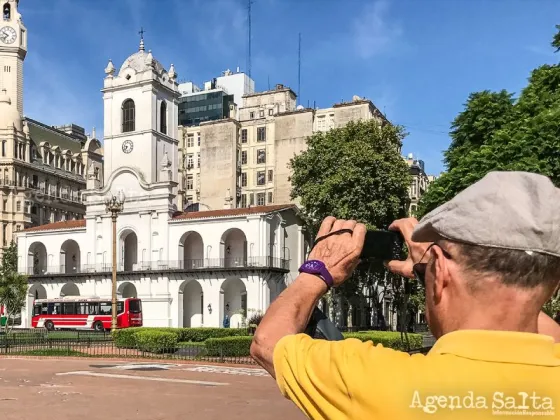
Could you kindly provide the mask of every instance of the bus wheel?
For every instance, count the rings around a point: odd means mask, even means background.
[[[95,331],[100,332],[104,331],[105,330],[103,325],[102,322],[98,321],[94,323],[93,328]]]
[[[47,330],[48,331],[54,331],[54,326],[53,322],[49,320],[45,322],[45,327]]]

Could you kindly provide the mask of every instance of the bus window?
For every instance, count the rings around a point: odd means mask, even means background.
[[[99,314],[102,315],[111,315],[112,313],[112,304],[109,302],[101,302],[99,306]]]
[[[99,313],[99,304],[97,303],[88,303],[88,310],[87,314],[90,315],[98,315]]]
[[[61,303],[54,303],[52,308],[52,312],[50,312],[50,310],[51,308],[49,304],[49,314],[57,315],[61,315],[62,314],[61,309]]]
[[[43,303],[41,307],[41,314],[43,315],[47,315],[48,313],[48,308],[47,303]]]
[[[87,315],[87,303],[86,303],[80,302],[82,303],[76,303],[76,309],[77,314],[82,315]]]
[[[34,316],[39,316],[41,314],[42,306],[41,304],[37,304],[39,305],[34,305],[33,317]]]
[[[47,306],[47,314],[53,314],[54,310],[54,303],[48,303]]]
[[[76,310],[75,303],[71,302],[66,302],[64,303],[63,304],[63,314],[68,315],[74,315],[76,314]]]
[[[129,300],[129,309],[130,313],[140,313],[141,311],[141,301],[139,300]]]
[[[124,311],[124,302],[120,301],[118,302],[117,303],[117,312],[118,314],[122,314]]]

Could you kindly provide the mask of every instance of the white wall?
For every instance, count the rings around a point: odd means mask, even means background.
[[[242,323],[242,316],[238,313],[242,305],[242,296],[246,294],[246,310],[266,310],[269,304],[296,274],[302,258],[298,258],[300,245],[297,218],[284,211],[283,224],[278,216],[267,217],[259,215],[177,220],[169,224],[167,214],[130,213],[119,216],[117,220],[117,238],[129,231],[134,231],[138,239],[138,262],[140,266],[147,256],[151,256],[151,260],[182,261],[184,255],[179,244],[181,237],[187,232],[198,232],[203,242],[202,254],[204,258],[219,259],[224,233],[234,229],[244,233],[247,243],[247,257],[266,264],[266,257],[282,258],[283,246],[297,248],[290,251],[291,258],[295,259],[287,275],[276,273],[239,268],[227,273],[206,269],[193,273],[172,271],[156,274],[140,271],[127,274],[124,280],[119,272],[118,285],[120,293],[129,282],[136,290],[136,294],[143,302],[144,326],[182,326],[189,322],[194,326],[222,326],[225,313],[229,315],[231,328]],[[88,255],[105,255],[106,267],[92,265],[90,272],[71,276],[50,276],[48,280],[40,276],[30,278],[30,292],[34,291],[33,283],[41,283],[47,298],[59,297],[65,284],[71,281],[78,287],[80,296],[97,296],[110,298],[111,294],[111,277],[109,273],[111,258],[111,223],[109,217],[91,217],[86,220],[87,227],[72,230],[21,232],[18,238],[19,269],[26,272],[29,246],[35,242],[43,243],[50,258],[59,264],[61,245],[68,239],[76,240],[80,247],[81,268],[87,267]],[[203,294],[203,310],[200,314],[200,289]],[[28,321],[28,308],[23,316],[24,324]],[[191,281],[197,281],[202,289],[195,288]],[[96,275],[94,268],[106,272]],[[233,253],[239,252],[239,248],[232,246]],[[34,292],[27,302],[32,305]],[[237,245],[241,237],[238,233],[235,239]],[[122,252],[119,244],[118,255]],[[231,307],[226,310],[227,302]],[[271,248],[271,243],[278,244]]]

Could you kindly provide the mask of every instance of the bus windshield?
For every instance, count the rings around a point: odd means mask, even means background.
[[[132,313],[140,313],[141,311],[141,301],[139,300],[130,300],[129,303],[129,312]]]

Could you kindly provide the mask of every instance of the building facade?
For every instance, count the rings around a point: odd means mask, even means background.
[[[433,182],[436,178],[435,176],[426,174],[425,169],[424,161],[415,158],[413,154],[409,154],[404,158],[409,167],[409,172],[411,176],[411,183],[409,189],[410,204],[409,205],[409,215],[414,217],[417,215],[418,205],[422,196],[427,190],[431,182]]]
[[[235,208],[293,202],[290,196],[291,191],[289,161],[296,155],[305,150],[307,138],[315,133],[341,127],[352,121],[375,119],[386,120],[371,101],[356,97],[350,102],[343,102],[326,109],[311,109],[296,106],[296,94],[288,87],[278,84],[274,90],[244,95],[238,119],[230,118],[204,123],[197,127],[180,127],[180,179],[179,192],[181,196],[180,205],[184,208],[195,203],[201,208],[212,209],[223,208],[225,201],[228,207]]]
[[[237,68],[235,73],[229,70],[224,71],[221,76],[204,83],[203,89],[191,82],[187,82],[179,84],[179,90],[181,94],[179,105],[179,125],[186,127],[199,126],[201,123],[223,119],[232,118],[239,119],[239,107],[242,103],[244,95],[254,93],[255,82],[248,76]]]
[[[236,110],[233,95],[229,95],[223,88],[216,87],[215,79],[203,90],[199,90],[191,83],[184,84],[180,86],[182,94],[179,101],[179,125],[187,127],[200,125],[202,122],[219,120],[230,117],[230,114],[235,114]]]
[[[56,221],[81,219],[86,212],[81,195],[86,188],[86,179],[89,173],[102,179],[102,148],[94,133],[87,137],[84,129],[73,124],[59,127],[53,127],[23,116],[23,67],[27,52],[27,30],[18,9],[18,0],[8,0],[3,2],[0,30],[0,168],[0,251],[11,242],[14,233],[29,227]]]
[[[120,297],[137,297],[142,300],[144,326],[220,327],[226,314],[231,320],[231,326],[240,326],[251,310],[266,310],[269,304],[294,277],[307,252],[304,231],[296,207],[289,205],[193,212],[180,212],[177,205],[178,107],[180,94],[173,65],[168,71],[145,49],[143,39],[138,51],[125,60],[119,71],[109,61],[103,88],[105,131],[105,162],[103,180],[88,176],[87,190],[82,193],[86,208],[85,220],[65,221],[30,228],[18,233],[18,269],[29,276],[30,285],[26,307],[22,314],[23,326],[29,326],[33,300],[41,298],[83,295],[105,298],[111,297],[112,245],[112,218],[107,209],[107,199],[118,197],[124,203],[116,223],[118,293]]]

